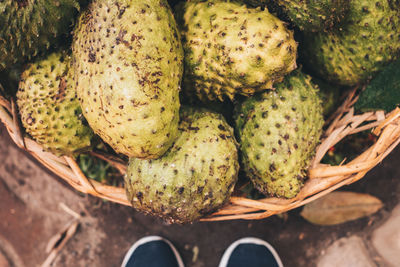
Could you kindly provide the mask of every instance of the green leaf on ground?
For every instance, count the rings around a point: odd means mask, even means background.
[[[371,215],[381,209],[383,205],[381,201],[377,198],[367,194],[348,192],[343,192],[339,191],[337,192],[333,192],[325,196],[306,205],[301,212],[301,216],[308,221],[314,224],[321,225],[332,225],[339,224]]]
[[[398,105],[400,104],[400,60],[398,60],[393,63],[389,65],[373,79],[363,92],[361,93],[359,98],[355,105],[355,109],[363,111],[380,110],[384,110],[388,112],[394,109]]]

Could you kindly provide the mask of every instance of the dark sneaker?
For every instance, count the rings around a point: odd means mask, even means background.
[[[171,242],[161,237],[157,236],[148,236],[139,240],[130,248],[125,257],[121,266],[124,267],[184,267],[183,262],[178,252]]]
[[[284,267],[279,256],[273,247],[267,242],[257,238],[247,237],[238,240],[231,244],[225,252],[220,262],[219,267]]]

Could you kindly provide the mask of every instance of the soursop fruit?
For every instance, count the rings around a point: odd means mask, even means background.
[[[59,0],[55,1],[51,0],[5,0],[0,2],[0,71],[14,65],[31,59],[36,55],[41,54],[54,44],[60,41],[61,37],[68,33],[74,22],[75,17],[78,13],[80,6],[78,0]]]
[[[333,113],[336,109],[340,103],[340,96],[341,90],[340,86],[330,84],[320,79],[313,77],[311,82],[317,85],[319,89],[318,94],[321,100],[322,105],[323,109],[323,113],[324,117],[327,117]]]
[[[18,86],[20,79],[24,66],[21,64],[16,64],[2,71],[0,71],[0,85],[1,83],[5,91],[1,94],[4,96],[14,96],[18,90]]]
[[[243,4],[220,0],[198,1],[186,2],[179,6],[176,15],[181,28],[183,44],[185,52],[185,69],[183,85],[183,91],[189,95],[196,95],[203,100],[223,100],[226,95],[232,100],[236,94],[249,96],[258,91],[272,88],[273,84],[282,80],[285,75],[296,68],[296,62],[297,44],[293,37],[293,33],[286,28],[285,24],[266,10],[250,8]]]
[[[50,54],[47,58],[38,61],[28,65],[27,69],[22,73],[17,94],[17,103],[22,124],[28,133],[47,150],[59,155],[75,155],[90,148],[93,133],[84,119],[79,102],[77,98],[72,76],[71,59],[69,55],[62,52]]]
[[[206,110],[183,107],[181,114],[181,121],[179,127],[179,137],[163,157],[155,160],[143,160],[130,158],[125,182],[127,195],[133,207],[146,213],[155,215],[173,223],[186,223],[194,221],[214,211],[226,203],[229,199],[237,179],[239,166],[237,152],[237,144],[233,134],[233,130],[225,121],[221,115]]]
[[[331,32],[305,35],[302,51],[302,59],[304,64],[322,78],[341,85],[349,86],[353,86],[363,82],[369,79],[377,72],[381,70],[390,62],[399,58],[400,52],[400,1],[388,0],[351,0],[349,10],[342,27]]]
[[[350,0],[322,0],[318,1],[312,0],[279,0],[275,1],[269,0],[244,0],[254,6],[263,6],[267,5],[268,8],[276,9],[278,5],[287,18],[302,31],[306,31],[315,32],[325,30],[331,28],[339,23],[343,19],[347,12]]]
[[[323,122],[321,102],[317,93],[317,86],[311,83],[311,78],[297,71],[284,78],[283,82],[276,85],[276,91],[267,91],[245,100],[241,105],[237,106],[236,119],[236,128],[242,154],[242,160],[246,173],[260,192],[280,197],[291,198],[295,197],[302,187],[310,160],[313,156],[322,131]]]
[[[105,0],[96,0],[90,4],[87,10],[81,16],[74,33],[73,50],[73,63],[78,96],[80,100],[83,112],[94,132],[118,152],[130,157],[147,158],[156,158],[161,156],[172,144],[178,134],[179,109],[180,105],[179,100],[180,83],[183,72],[183,51],[174,18],[166,0],[131,0],[127,1]]]
[[[244,2],[252,7],[264,7],[268,5],[268,9],[270,10],[270,6],[269,5],[274,3],[274,1],[268,0],[243,0],[243,2]]]

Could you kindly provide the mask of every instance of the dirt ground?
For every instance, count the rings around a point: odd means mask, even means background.
[[[134,212],[129,208],[107,204],[95,212],[96,216],[101,217],[100,221],[109,236],[115,237],[106,241],[109,248],[102,256],[110,264],[104,266],[112,266],[120,259],[118,253],[122,246],[128,247],[131,242],[144,235],[153,234],[165,236],[173,242],[182,254],[187,266],[216,266],[225,249],[235,240],[247,236],[254,236],[268,241],[277,249],[285,266],[313,266],[318,257],[329,244],[341,237],[357,233],[361,234],[367,237],[374,227],[378,226],[383,219],[389,215],[391,210],[399,200],[400,192],[399,174],[400,170],[397,166],[400,162],[400,150],[396,150],[387,160],[368,175],[360,182],[344,189],[353,191],[369,193],[381,199],[385,205],[384,209],[373,216],[337,226],[322,227],[313,225],[304,220],[299,214],[300,209],[289,212],[286,218],[281,218],[277,216],[258,221],[239,221],[196,223],[192,225],[179,226],[175,225],[166,225],[154,219]],[[196,245],[199,250],[197,262],[192,262],[193,249]]]
[[[0,240],[6,240],[19,257],[14,263],[20,260],[27,266],[36,266],[43,262],[46,257],[45,246],[53,234],[71,219],[56,207],[55,203],[63,202],[73,209],[81,212],[83,216],[80,228],[57,257],[54,266],[120,266],[124,254],[134,241],[146,235],[161,235],[171,240],[182,254],[186,266],[216,266],[225,249],[236,239],[248,236],[258,237],[268,241],[277,249],[285,266],[314,266],[317,259],[328,245],[338,238],[356,233],[368,238],[371,231],[382,223],[399,200],[400,194],[400,149],[395,150],[387,159],[373,170],[363,180],[342,189],[371,194],[381,199],[384,203],[384,208],[372,216],[337,226],[322,227],[313,225],[307,222],[299,215],[300,209],[293,210],[282,216],[277,216],[257,221],[200,222],[189,225],[167,225],[157,219],[137,213],[133,209],[83,195],[73,190],[60,179],[49,172],[28,155],[17,148],[10,140],[2,127],[1,129],[0,152],[3,158],[0,163]],[[8,255],[0,244],[0,252]]]

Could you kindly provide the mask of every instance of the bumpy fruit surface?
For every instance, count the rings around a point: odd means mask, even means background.
[[[17,102],[23,126],[30,135],[47,150],[51,151],[58,155],[75,155],[84,150],[88,149],[91,145],[92,131],[84,120],[79,102],[77,98],[72,76],[73,76],[72,69],[70,66],[71,57],[64,53],[53,53],[46,58],[29,65],[26,70],[22,73],[17,96]]]
[[[271,88],[274,83],[282,80],[285,75],[296,68],[296,59],[297,45],[293,37],[292,32],[286,29],[284,23],[265,10],[251,8],[239,3],[214,0],[216,1],[201,1],[187,2],[179,6],[177,17],[182,30],[183,43],[185,52],[185,69],[183,89],[187,95],[196,95],[201,99],[213,100],[218,99],[222,101],[225,95],[233,99],[236,93],[248,96],[256,92]]]
[[[20,63],[46,51],[52,45],[60,41],[60,37],[67,33],[70,30],[79,9],[79,3],[75,0],[34,0],[5,0],[0,2],[0,71],[13,65],[16,63]]]
[[[266,194],[289,198],[295,197],[302,187],[308,165],[314,153],[322,131],[323,120],[320,100],[317,94],[317,87],[310,82],[310,77],[297,71],[285,78],[283,82],[276,85],[276,91],[267,91],[247,99],[238,107],[236,117],[236,129],[238,133],[244,167],[246,172],[258,190]]]
[[[321,100],[323,109],[323,113],[324,117],[327,117],[335,111],[340,103],[340,99],[341,87],[339,86],[330,84],[320,79],[313,77],[311,82],[317,85],[319,89],[318,94]]]
[[[317,73],[322,78],[341,85],[353,86],[369,79],[378,71],[390,62],[398,58],[400,54],[400,1],[388,0],[351,0],[350,3],[350,8],[342,27],[331,32],[327,33],[313,34],[305,36],[303,56],[303,61],[305,65]]]
[[[156,160],[143,160],[130,158],[127,174],[125,181],[128,199],[132,202],[133,207],[141,211],[161,217],[169,222],[182,223],[191,222],[214,211],[228,201],[236,182],[239,168],[236,143],[232,129],[219,114],[202,110],[196,110],[184,107],[181,113],[181,121],[179,127],[179,136],[174,144],[163,157]]]
[[[3,97],[4,96],[8,95],[13,96],[15,95],[18,89],[18,86],[23,69],[24,66],[21,64],[16,64],[2,71],[0,71],[0,83],[3,87],[4,88],[4,92],[2,92]]]
[[[156,158],[161,156],[172,144],[178,134],[179,108],[179,92],[183,69],[183,52],[173,15],[166,1],[162,0],[129,0],[124,1],[106,0],[99,0],[91,3],[87,11],[82,14],[74,34],[73,51],[73,62],[78,95],[80,99],[83,112],[90,125],[98,135],[118,152],[131,157],[148,158]]]
[[[341,21],[344,17],[349,7],[349,0],[321,0],[317,1],[313,0],[261,0],[244,0],[254,6],[263,6],[267,5],[268,8],[272,7],[273,9],[279,6],[290,21],[302,31],[309,31],[313,32],[320,31],[331,28]]]
[[[268,5],[271,4],[271,0],[244,0],[242,1],[249,5],[253,7],[265,7],[268,3]],[[269,5],[268,8],[269,10]]]

